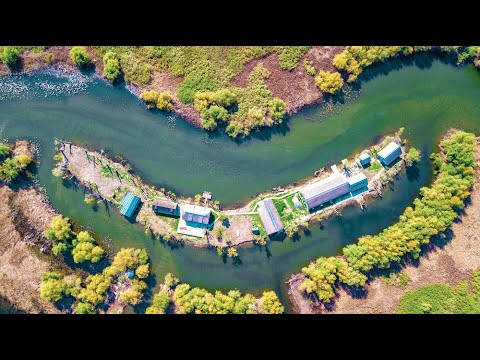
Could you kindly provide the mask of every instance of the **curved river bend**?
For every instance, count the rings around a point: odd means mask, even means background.
[[[158,280],[171,270],[184,281],[211,289],[237,288],[257,293],[266,288],[273,288],[288,307],[284,283],[288,276],[318,256],[335,254],[345,245],[354,242],[360,236],[378,231],[394,222],[417,194],[420,187],[428,184],[431,179],[431,170],[427,155],[431,153],[443,132],[451,126],[480,134],[480,76],[473,66],[458,68],[421,55],[407,62],[395,61],[366,70],[360,79],[361,96],[355,101],[348,100],[334,112],[323,116],[324,106],[309,108],[294,116],[280,129],[263,131],[246,141],[236,142],[221,134],[207,134],[172,116],[146,111],[141,103],[124,89],[113,88],[98,80],[78,75],[69,80],[51,74],[0,78],[0,139],[26,138],[34,141],[41,150],[38,178],[47,191],[51,202],[60,212],[83,224],[99,235],[111,239],[115,249],[124,246],[146,247],[151,257],[154,275]],[[315,226],[295,241],[269,242],[267,247],[248,246],[239,248],[240,262],[225,261],[212,250],[163,244],[146,236],[142,227],[130,224],[114,210],[102,206],[95,212],[83,202],[83,191],[51,176],[55,138],[62,138],[124,156],[139,174],[152,184],[171,189],[180,194],[195,194],[209,189],[222,204],[231,206],[272,187],[293,182],[310,175],[318,168],[329,165],[376,141],[379,136],[396,130],[401,126],[407,127],[404,136],[424,154],[418,168],[402,174],[382,200],[375,201],[365,212],[353,207],[345,210],[341,216]]]

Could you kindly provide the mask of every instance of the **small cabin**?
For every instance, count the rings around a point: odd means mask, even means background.
[[[206,201],[207,199],[207,201],[212,199],[212,193],[207,191],[204,191],[202,195],[202,196]]]
[[[359,156],[360,164],[364,167],[369,165],[371,161],[371,159],[368,153],[364,153]]]
[[[152,209],[155,213],[159,214],[172,215],[177,215],[178,211],[177,213],[178,204],[172,202],[165,199],[160,199],[162,200],[155,200],[152,204]]]
[[[260,233],[260,232],[259,228],[255,227],[252,227],[252,233],[256,235],[259,235]]]
[[[359,173],[355,175],[348,178],[347,179],[348,184],[349,182],[350,188],[350,192],[352,192],[368,186],[368,180],[366,176],[362,173]]]
[[[379,160],[384,166],[388,166],[390,164],[395,160],[402,154],[402,150],[400,146],[394,142],[392,141],[379,152],[378,151],[377,156]]]
[[[134,195],[129,192],[127,192],[123,199],[122,199],[120,203],[122,206],[120,212],[120,213],[126,217],[132,217],[141,201],[139,197]]]

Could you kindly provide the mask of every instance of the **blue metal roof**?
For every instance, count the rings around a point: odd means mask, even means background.
[[[121,202],[122,207],[120,211],[121,214],[127,217],[131,217],[134,213],[136,209],[140,202],[140,198],[134,195],[129,192],[127,192]]]
[[[378,153],[377,155],[380,161],[386,166],[387,166],[402,154],[402,150],[400,146],[397,144],[393,142],[391,142]]]

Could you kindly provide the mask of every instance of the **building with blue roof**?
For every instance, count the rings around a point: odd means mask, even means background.
[[[359,173],[355,175],[348,178],[347,181],[349,183],[350,189],[350,193],[368,186],[368,180],[366,176],[362,173]]]
[[[364,167],[370,164],[371,160],[371,159],[368,153],[364,153],[359,156],[360,164]]]
[[[402,150],[400,146],[394,142],[392,141],[379,152],[378,151],[377,156],[379,160],[384,166],[388,166],[390,164],[395,160],[402,154]]]
[[[122,207],[120,211],[121,214],[127,217],[132,217],[141,201],[139,197],[134,195],[129,192],[128,191],[120,203]]]

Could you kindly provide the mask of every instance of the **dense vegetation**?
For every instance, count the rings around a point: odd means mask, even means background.
[[[178,279],[170,273],[166,275],[164,284],[159,292],[155,295],[151,306],[146,311],[147,314],[164,314],[173,304],[177,314],[253,314],[257,313],[274,314],[284,313],[284,309],[274,291],[267,291],[263,293],[262,297],[258,300],[251,294],[242,295],[240,291],[236,290],[232,290],[225,294],[219,291],[212,293],[204,289],[196,287],[192,287],[188,284],[184,283],[180,283]]]
[[[70,54],[71,59],[76,66],[80,68],[85,69],[91,66],[92,65],[90,56],[87,52],[86,48],[83,46],[76,46],[71,49],[69,54]]]
[[[4,46],[3,49],[0,54],[0,60],[11,69],[15,69],[18,66],[20,58],[19,57],[19,51],[17,47],[11,46]]]
[[[476,46],[465,47],[459,46],[440,46],[436,47],[432,46],[347,46],[345,50],[334,58],[333,63],[337,69],[345,71],[348,75],[348,82],[352,82],[356,80],[365,67],[366,68],[376,62],[384,61],[390,58],[402,55],[409,55],[415,52],[433,50],[449,53],[457,57],[457,64],[460,64],[469,59],[477,61],[480,55],[480,47]]]
[[[143,291],[148,285],[142,280],[149,276],[148,256],[145,249],[122,248],[115,256],[111,264],[100,273],[88,275],[86,278],[76,275],[69,276],[74,280],[67,280],[60,273],[54,272],[48,272],[43,274],[41,278],[40,295],[42,298],[50,302],[58,301],[67,296],[73,296],[76,300],[73,312],[79,314],[89,314],[96,313],[97,307],[105,302],[108,292],[111,291],[113,286],[121,285],[123,289],[120,296],[121,301],[127,304],[135,305],[139,303],[143,297]],[[62,227],[57,229],[59,237],[66,237],[70,231],[63,223]],[[85,232],[80,232],[79,235],[83,233],[89,235]]]
[[[170,92],[166,91],[160,93],[154,90],[149,91],[145,91],[140,94],[140,98],[145,102],[148,109],[156,108],[165,111],[169,111],[173,110],[172,96]]]
[[[403,295],[398,306],[397,313],[408,314],[480,314],[480,268],[472,274],[470,281],[460,282],[455,288],[445,284],[437,284],[427,285],[413,291],[409,290]]]
[[[420,151],[413,147],[411,147],[405,156],[405,161],[407,166],[412,166],[412,165],[420,160]]]
[[[11,149],[8,145],[0,143],[0,181],[3,180],[7,182],[13,182],[21,175],[25,173],[28,166],[32,163],[32,159],[28,155],[22,154],[11,157]]]
[[[457,211],[464,207],[464,199],[470,195],[469,191],[474,182],[474,175],[476,139],[473,134],[458,131],[449,137],[442,140],[440,144],[441,154],[432,154],[435,170],[438,175],[430,187],[424,187],[420,189],[421,197],[414,200],[413,207],[408,207],[400,217],[397,223],[387,228],[377,235],[373,236],[368,235],[360,238],[357,244],[349,245],[343,249],[343,257],[320,258],[301,269],[306,277],[300,288],[311,295],[316,294],[321,301],[330,302],[334,295],[334,289],[337,284],[352,286],[363,286],[366,282],[369,271],[376,268],[388,268],[392,262],[398,262],[408,254],[418,259],[423,244],[427,244],[432,236],[446,230],[457,216]]]
[[[320,71],[318,75],[315,78],[316,85],[323,91],[331,94],[335,93],[342,88],[344,83],[340,73],[336,72],[330,72]]]
[[[70,250],[75,263],[81,263],[85,261],[89,261],[95,263],[102,259],[105,253],[103,249],[97,245],[95,245],[95,241],[87,231],[82,231],[77,234],[72,231],[69,218],[64,218],[61,214],[52,218],[49,228],[45,229],[44,236],[48,239],[54,241],[54,244],[52,248],[53,253],[57,255],[63,252]]]

